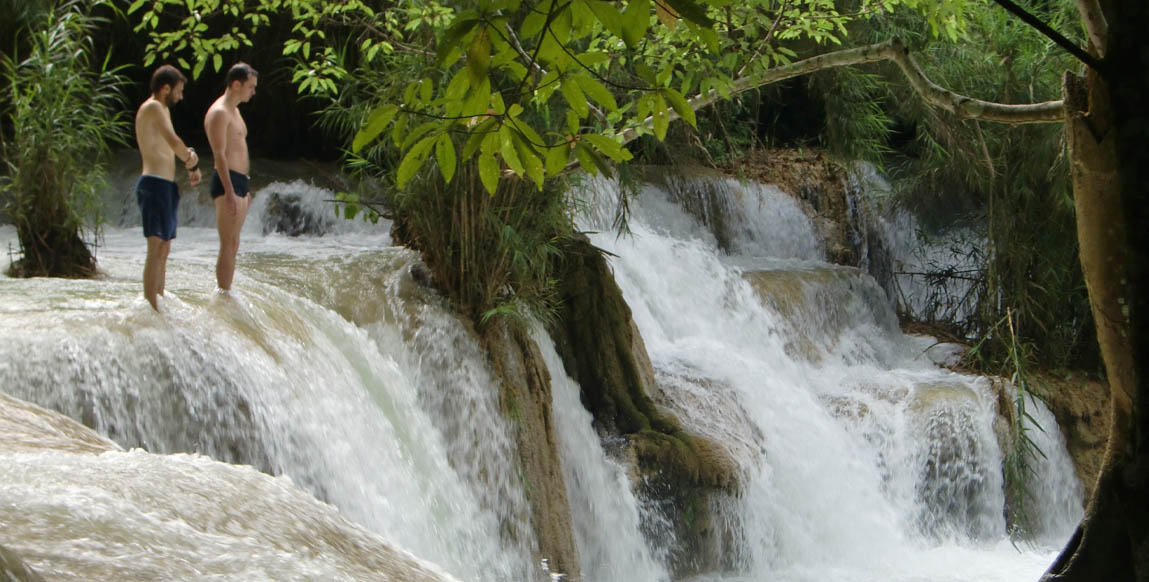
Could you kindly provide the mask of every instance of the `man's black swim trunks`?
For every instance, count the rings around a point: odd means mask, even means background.
[[[180,197],[177,184],[167,179],[149,175],[141,175],[136,184],[137,201],[140,207],[144,237],[150,237],[154,236],[166,241],[175,239],[178,220],[177,211]]]
[[[249,176],[230,170],[229,175],[236,195],[240,197],[248,196],[249,191]],[[210,192],[213,199],[225,194],[224,189],[220,178],[218,172],[213,175],[210,187]]]

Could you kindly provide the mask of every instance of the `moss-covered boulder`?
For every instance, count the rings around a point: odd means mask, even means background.
[[[553,418],[550,375],[538,347],[520,323],[503,317],[482,330],[481,338],[491,361],[493,370],[500,383],[500,406],[504,415],[512,421],[522,476],[531,512],[531,524],[538,542],[540,557],[546,559],[551,571],[564,574],[567,580],[577,581],[580,577],[579,561],[574,541],[570,508],[562,473]]]
[[[721,444],[687,432],[670,412],[658,408],[650,396],[656,388],[653,367],[629,309],[601,251],[582,236],[569,247],[558,270],[563,311],[550,330],[567,373],[580,384],[583,404],[593,414],[599,435],[624,437],[626,443],[623,455],[631,461],[632,476],[644,497],[673,510],[666,513],[673,525],[677,546],[671,549],[671,566],[677,576],[720,566],[714,530],[710,518],[711,496],[734,493],[738,488],[737,467]]]

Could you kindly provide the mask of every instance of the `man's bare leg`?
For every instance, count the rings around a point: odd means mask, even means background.
[[[159,282],[158,295],[162,297],[165,293],[166,283],[166,265],[170,251],[171,245],[171,240],[167,240],[162,242],[160,249],[161,255],[159,265]]]
[[[162,294],[164,286],[165,264],[170,247],[170,242],[155,236],[150,236],[146,238],[147,248],[143,277],[144,292],[145,297],[153,308],[158,312],[157,295]]]
[[[232,216],[226,205],[226,194],[215,199],[218,232],[220,241],[220,249],[216,265],[217,284],[220,290],[229,291],[233,280],[240,235],[249,205],[250,196],[239,197],[236,206],[236,214]]]

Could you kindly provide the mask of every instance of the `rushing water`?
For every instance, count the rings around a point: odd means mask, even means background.
[[[533,540],[508,537],[506,530],[526,531],[527,510],[507,437],[480,349],[438,300],[411,280],[415,254],[389,245],[386,225],[339,226],[321,237],[263,236],[265,203],[256,205],[246,227],[235,292],[228,296],[214,292],[215,231],[201,226],[206,214],[192,192],[184,195],[185,216],[169,260],[162,315],[153,313],[140,294],[144,243],[135,226],[110,227],[98,252],[103,277],[88,281],[0,279],[0,384],[6,393],[62,412],[93,427],[125,447],[142,447],[153,453],[200,453],[282,476],[398,546],[466,580],[528,579],[531,575]],[[332,193],[295,181],[269,185],[256,198],[266,200],[270,191],[289,192],[318,207]],[[18,550],[24,546],[16,530],[0,532],[0,543]],[[145,538],[141,544],[165,546],[165,538]],[[2,228],[3,243],[13,240],[12,228]]]
[[[92,281],[0,279],[0,391],[76,418],[129,451],[79,454],[42,435],[39,451],[4,452],[0,507],[0,541],[54,580],[104,579],[126,560],[138,567],[122,579],[186,579],[195,570],[205,579],[361,579],[384,556],[411,554],[462,580],[537,580],[524,486],[487,358],[466,327],[418,279],[418,257],[389,243],[387,226],[332,220],[331,192],[297,179],[261,187],[243,236],[235,289],[230,296],[214,292],[215,236],[210,205],[202,191],[187,191],[167,271],[167,292],[156,315],[141,297],[143,250],[126,172],[110,194],[114,221],[97,252],[104,275]],[[929,339],[902,337],[882,289],[856,270],[822,263],[821,247],[799,209],[778,191],[723,180],[714,189],[732,197],[725,251],[709,229],[656,188],[646,188],[634,205],[633,237],[593,234],[595,244],[616,254],[612,265],[657,369],[660,403],[677,411],[691,429],[728,445],[746,477],[742,494],[719,504],[733,579],[814,581],[1035,580],[1080,517],[1080,493],[1051,415],[1035,401],[1029,409],[1048,430],[1034,433],[1050,461],[1036,467],[1034,540],[1014,549],[1005,535],[997,396],[990,382],[937,369]],[[535,334],[552,378],[557,438],[584,578],[591,582],[654,582],[668,579],[665,551],[675,540],[645,538],[639,525],[652,511],[631,493],[625,467],[606,453],[549,339]],[[583,190],[606,206],[617,193],[611,182],[590,179]],[[12,227],[0,227],[0,245],[15,244]]]
[[[872,278],[854,269],[831,266],[805,255],[764,254],[761,249],[811,248],[813,243],[731,248],[731,252],[719,252],[712,232],[653,187],[646,187],[632,203],[631,237],[601,232],[592,236],[593,243],[611,253],[614,272],[648,348],[663,390],[660,399],[676,410],[693,430],[730,444],[747,479],[740,497],[724,506],[740,580],[967,581],[1038,579],[1081,516],[1081,495],[1052,416],[1034,401],[1046,430],[1039,444],[1051,460],[1038,466],[1041,487],[1033,493],[1030,509],[1040,516],[1034,542],[1014,547],[1007,537],[1002,482],[1001,422],[994,409],[998,397],[989,381],[939,369],[930,358],[932,339],[902,336],[885,295]],[[582,227],[591,231],[607,230],[602,219],[618,194],[614,183],[590,179],[586,186],[591,212]],[[739,195],[784,204],[771,189],[748,185]],[[758,222],[759,238],[771,232],[801,233],[801,228]],[[772,215],[794,220],[793,211],[775,211]]]

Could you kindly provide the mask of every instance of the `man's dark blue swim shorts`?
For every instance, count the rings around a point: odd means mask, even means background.
[[[154,236],[166,241],[175,239],[178,220],[177,213],[180,198],[177,183],[166,179],[149,175],[141,175],[137,182],[136,188],[137,200],[140,207],[144,237],[150,237]]]
[[[233,188],[237,196],[244,197],[249,193],[249,176],[237,172],[229,170],[229,174]],[[213,175],[210,187],[210,192],[213,199],[223,195],[225,192],[220,178],[218,172]]]

